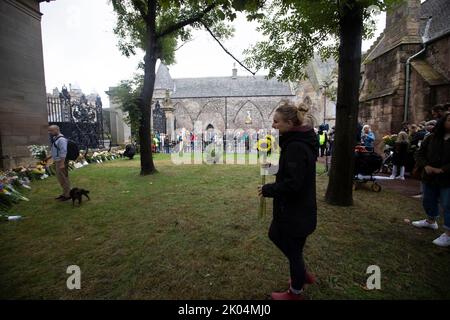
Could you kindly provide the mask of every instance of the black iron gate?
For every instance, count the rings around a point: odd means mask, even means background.
[[[95,104],[88,101],[84,95],[77,99],[71,97],[65,87],[60,94],[59,97],[48,97],[47,101],[48,121],[50,125],[58,125],[63,135],[77,143],[81,149],[87,150],[89,148],[104,148],[102,102],[98,95]]]
[[[166,133],[166,116],[159,103],[159,101],[156,101],[152,114],[153,118],[153,129],[155,133]]]

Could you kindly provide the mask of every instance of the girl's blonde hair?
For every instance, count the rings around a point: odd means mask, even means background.
[[[300,126],[306,124],[311,125],[311,121],[310,116],[308,113],[309,110],[305,103],[300,103],[299,105],[295,105],[295,103],[291,101],[287,100],[282,100],[276,110],[276,112],[280,113],[285,121],[291,121],[296,126]]]
[[[396,142],[408,142],[408,134],[404,131],[400,131],[398,134]]]

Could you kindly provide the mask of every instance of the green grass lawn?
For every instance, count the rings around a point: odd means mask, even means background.
[[[0,298],[65,299],[266,299],[272,290],[286,290],[289,277],[287,261],[266,236],[271,217],[271,200],[268,201],[268,214],[262,219],[257,218],[258,200],[256,189],[259,182],[258,167],[241,165],[173,165],[167,155],[156,155],[157,175],[139,177],[139,160],[116,160],[71,171],[72,185],[89,189],[92,200],[72,209],[71,201],[61,203],[52,199],[61,192],[54,177],[33,183],[29,196],[31,202],[22,202],[14,208],[14,213],[26,216],[25,220],[0,223]],[[450,298],[450,250],[436,247],[430,242],[442,232],[415,229],[404,222],[404,218],[416,219],[423,217],[420,201],[387,191],[377,193],[359,189],[354,195],[355,205],[349,209],[326,205],[323,199],[328,177],[318,175],[318,229],[308,240],[305,250],[307,265],[318,277],[318,283],[306,289],[309,299],[421,299]],[[82,273],[81,290],[67,290],[66,284],[68,265],[79,265]],[[378,265],[381,269],[381,290],[365,290],[368,265]]]

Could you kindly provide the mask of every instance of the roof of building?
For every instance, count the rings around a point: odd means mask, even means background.
[[[244,97],[263,96],[292,96],[294,95],[288,82],[281,82],[275,79],[267,79],[263,76],[210,77],[196,78],[186,78],[172,79],[167,66],[161,63],[156,74],[155,86],[155,90],[166,90],[168,89],[172,91],[171,98],[190,98],[213,97],[236,97],[240,96]]]
[[[427,38],[428,38],[427,42],[435,40],[449,33],[450,33],[450,0],[427,0],[420,5],[420,16],[419,36],[423,38],[427,22],[427,18],[431,16],[432,18],[428,32]],[[384,30],[372,45],[366,54],[366,60],[372,60],[390,50],[401,43],[410,41],[415,42],[417,37],[410,35],[405,37],[402,42],[391,44],[385,40],[386,30]]]
[[[421,17],[423,18],[431,16],[432,20],[430,25],[428,37],[430,42],[431,41],[438,38],[450,32],[450,0],[428,0],[421,4]],[[425,31],[426,21],[425,19],[421,21],[420,30],[420,34],[423,35]]]
[[[154,89],[157,90],[164,89],[162,90],[170,89],[168,90],[173,90],[174,84],[174,82],[170,75],[168,67],[164,64],[160,62],[156,75]]]
[[[321,86],[322,86],[326,83],[330,84],[337,81],[337,77],[333,77],[333,73],[337,72],[337,63],[334,59],[330,58],[324,61],[323,62],[319,54],[315,54],[313,59],[309,62],[306,68],[306,72],[309,80],[313,86],[315,90],[319,90]]]
[[[424,80],[431,85],[440,85],[447,84],[449,83],[447,79],[437,72],[430,64],[423,60],[416,60],[411,62],[411,64],[415,70],[419,73]]]
[[[217,77],[195,78],[189,78],[175,79],[175,90],[171,98],[215,97],[258,96],[289,96],[293,94],[288,83],[280,82],[275,79],[267,79],[263,76],[247,76],[238,76],[234,78],[230,77]]]

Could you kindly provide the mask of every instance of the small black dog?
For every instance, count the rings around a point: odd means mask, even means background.
[[[78,204],[80,205],[82,201],[82,197],[83,195],[87,197],[88,200],[90,200],[89,195],[88,197],[89,191],[84,189],[78,188],[72,188],[70,192],[70,196],[72,200],[73,205],[74,207],[75,200],[78,200]]]

